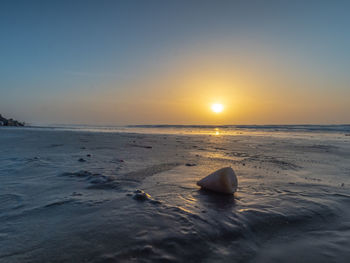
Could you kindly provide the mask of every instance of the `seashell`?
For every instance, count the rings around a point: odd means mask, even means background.
[[[238,181],[234,171],[231,167],[226,167],[218,170],[214,172],[203,178],[197,182],[197,185],[205,189],[217,192],[228,194],[230,194],[234,193],[237,189],[238,185]]]

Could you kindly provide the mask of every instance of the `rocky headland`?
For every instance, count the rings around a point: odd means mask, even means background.
[[[24,122],[20,122],[11,118],[9,119],[8,119],[4,117],[0,114],[0,126],[23,126],[25,125]]]

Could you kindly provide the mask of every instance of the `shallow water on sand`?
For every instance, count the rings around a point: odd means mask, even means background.
[[[201,135],[108,133],[35,129],[0,129],[0,262],[161,262],[347,262],[350,257],[350,137],[343,134],[305,133],[277,136],[272,132],[220,136]],[[200,190],[194,183],[216,169],[230,165],[236,172],[239,182],[238,192],[234,195],[221,195]]]

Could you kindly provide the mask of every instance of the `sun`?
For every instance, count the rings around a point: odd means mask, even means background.
[[[219,103],[214,103],[216,104],[212,104],[211,107],[212,111],[216,113],[220,113],[224,110],[224,106],[223,105]]]

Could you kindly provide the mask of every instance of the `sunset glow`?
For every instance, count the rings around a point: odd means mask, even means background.
[[[221,113],[224,109],[224,106],[222,104],[216,103],[214,104],[212,104],[211,108],[213,112],[217,113]]]

